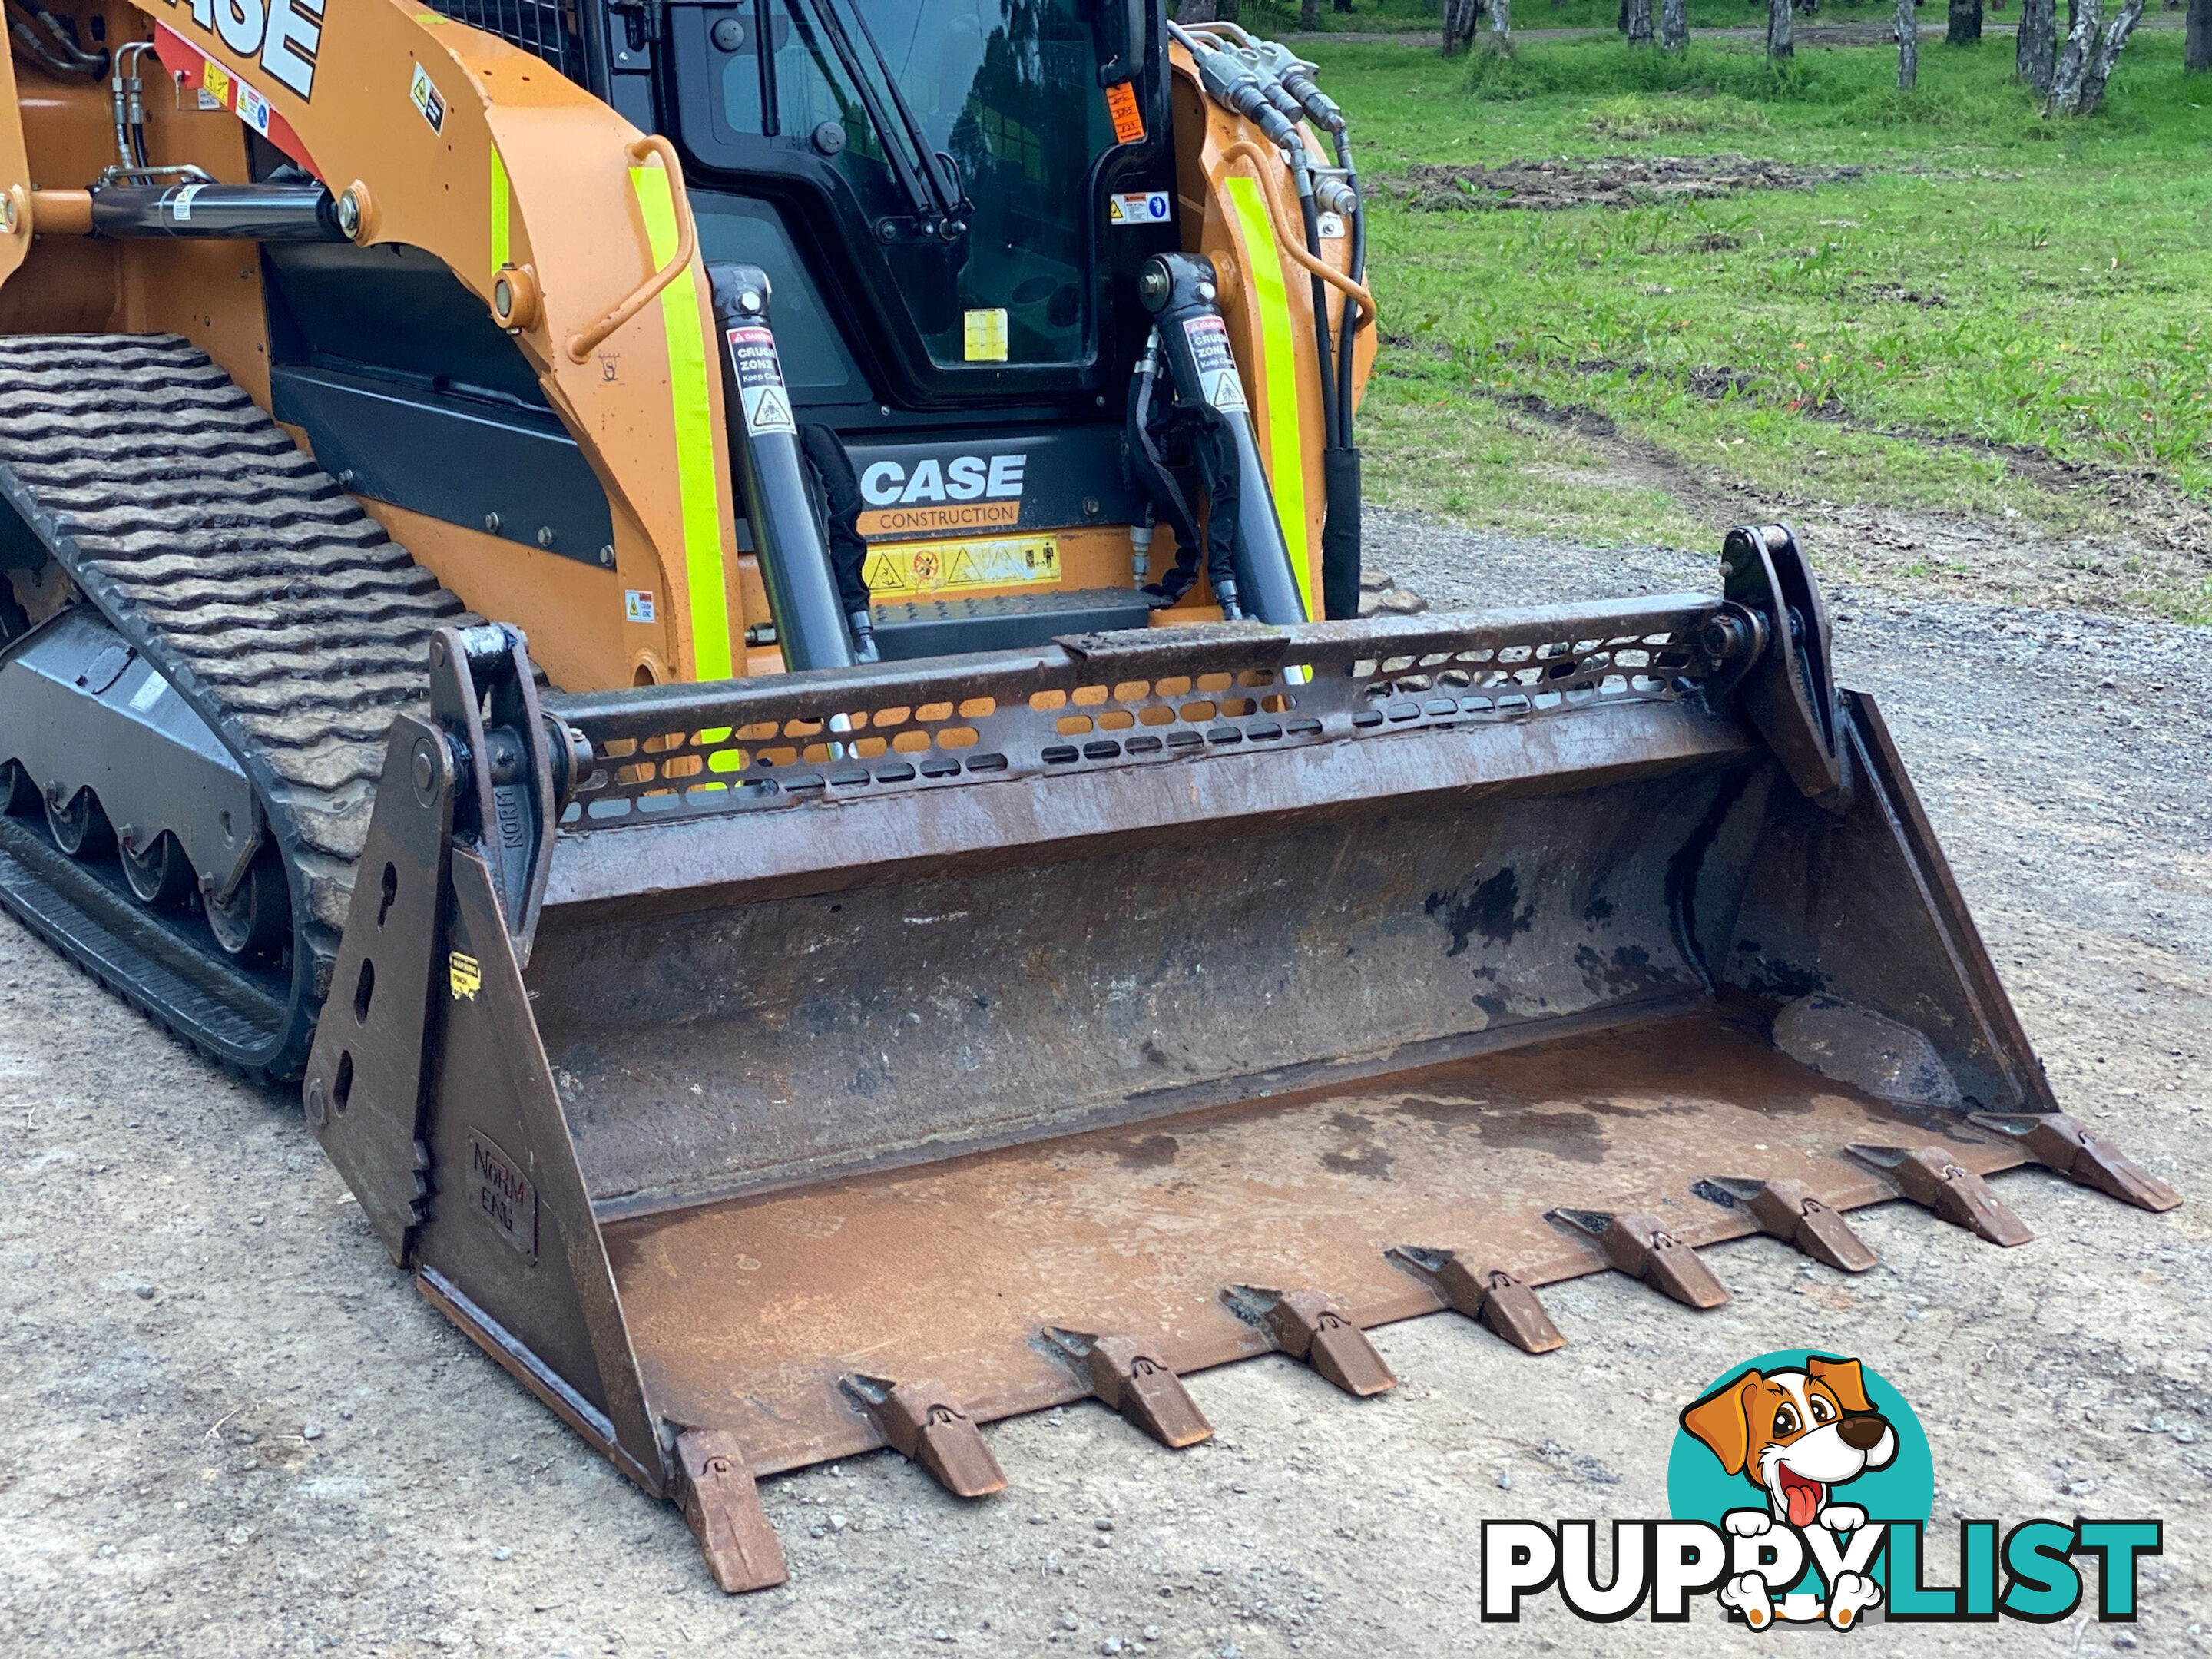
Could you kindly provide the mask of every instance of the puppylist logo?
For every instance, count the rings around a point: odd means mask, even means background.
[[[1622,1620],[1645,1608],[1656,1622],[1686,1622],[1692,1599],[1711,1596],[1729,1619],[1759,1632],[1781,1623],[1850,1631],[1871,1616],[1889,1622],[2058,1622],[2075,1613],[2088,1593],[2092,1559],[2100,1620],[2135,1621],[2139,1559],[2162,1552],[2162,1522],[2153,1520],[2027,1519],[2002,1531],[1996,1519],[1960,1522],[1956,1585],[1928,1584],[1922,1543],[1934,1500],[1933,1466],[1925,1435],[1904,1397],[1858,1359],[1798,1350],[1767,1353],[1730,1369],[1681,1411],[1667,1472],[1670,1519],[1612,1522],[1612,1578],[1601,1584],[1595,1520],[1486,1521],[1481,1528],[1482,1620],[1517,1623],[1528,1598],[1554,1593],[1576,1616],[1597,1623]]]

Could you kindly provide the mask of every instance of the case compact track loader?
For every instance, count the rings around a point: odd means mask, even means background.
[[[1727,1298],[1694,1246],[1764,1231],[1845,1270],[1872,1262],[1841,1212],[1900,1196],[2000,1244],[2026,1235],[1981,1178],[2033,1162],[2152,1210],[2179,1200],[2057,1110],[1872,702],[1832,684],[1826,612],[1796,538],[1777,526],[1729,532],[1718,594],[1462,617],[1358,620],[1357,400],[1374,351],[1364,215],[1343,116],[1293,54],[1226,24],[1183,29],[1140,0],[12,0],[0,127],[0,902],[103,981],[217,1060],[302,1089],[307,1121],[420,1291],[647,1492],[680,1502],[726,1589],[782,1580],[756,1478],[887,1444],[970,1497],[1005,1483],[980,1424],[1089,1395],[1170,1447],[1208,1434],[1181,1373],[1279,1351],[1356,1395],[1392,1386],[1364,1328],[1451,1308],[1533,1353],[1560,1345],[1535,1287],[1611,1267],[1698,1308]]]

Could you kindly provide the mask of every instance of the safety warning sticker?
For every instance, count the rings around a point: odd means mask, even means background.
[[[413,64],[410,93],[410,100],[434,134],[441,134],[447,111],[445,100],[421,64]]]
[[[449,982],[453,998],[457,1000],[474,1000],[482,985],[482,965],[474,957],[458,951],[449,951]]]
[[[795,435],[796,427],[788,392],[782,375],[772,332],[767,326],[754,325],[729,328],[726,337],[739,385],[743,419],[746,431],[755,437],[775,434]]]
[[[236,82],[236,112],[239,118],[265,137],[269,135],[271,112],[266,98],[242,80]]]
[[[1204,315],[1186,319],[1183,325],[1205,400],[1223,411],[1249,412],[1249,406],[1229,342],[1225,322],[1218,316]]]
[[[1109,224],[1118,227],[1168,222],[1170,217],[1170,197],[1166,191],[1146,192],[1115,193],[1109,198]]]
[[[872,597],[878,600],[908,600],[948,591],[1058,585],[1061,574],[1055,539],[1048,537],[881,544],[870,548],[866,576]]]

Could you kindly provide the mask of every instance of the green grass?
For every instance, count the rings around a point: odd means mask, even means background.
[[[1924,44],[1919,90],[1899,95],[1891,50],[1817,48],[1778,68],[1753,51],[1698,43],[1680,60],[1608,39],[1537,42],[1456,63],[1387,45],[1317,47],[1324,83],[1353,115],[1364,167],[1376,182],[1370,268],[1387,339],[1362,432],[1385,497],[1496,524],[1557,515],[1563,532],[1586,535],[1668,522],[1662,502],[1598,507],[1567,441],[1515,431],[1499,401],[1520,394],[1602,409],[1632,433],[1737,482],[1808,494],[1995,514],[2008,508],[2063,531],[2094,516],[1966,447],[1931,447],[1913,434],[2041,447],[2062,457],[2154,472],[2193,496],[2212,498],[2212,77],[2184,75],[2178,33],[2138,34],[2096,118],[2047,124],[2011,77],[2008,40],[1965,51]],[[1850,182],[1621,210],[1413,212],[1389,194],[1389,175],[1415,161],[1474,163],[1549,157],[1717,154],[1874,169]],[[2209,592],[2178,604],[2182,615],[2212,611]]]
[[[1332,0],[1322,0],[1320,21],[1324,31],[1334,33],[1435,33],[1440,29],[1439,0],[1355,0],[1352,12],[1337,12]],[[1618,0],[1513,0],[1511,16],[1516,27],[1522,29],[1613,28],[1618,21]],[[1764,27],[1765,10],[1763,0],[1689,0],[1686,14],[1691,28]],[[1243,0],[1238,15],[1244,27],[1266,35],[1297,32],[1302,10],[1295,0]],[[1815,15],[1801,15],[1799,27],[1877,21],[1887,21],[1894,5],[1842,3],[1831,0]],[[2006,14],[1991,14],[1993,21],[2006,21]]]

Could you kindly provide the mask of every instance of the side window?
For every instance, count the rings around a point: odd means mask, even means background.
[[[829,317],[823,303],[775,209],[766,202],[696,191],[690,193],[702,254],[707,262],[732,261],[757,264],[768,274],[772,291],[771,320],[787,384],[820,402],[857,402],[869,400],[872,392]]]

